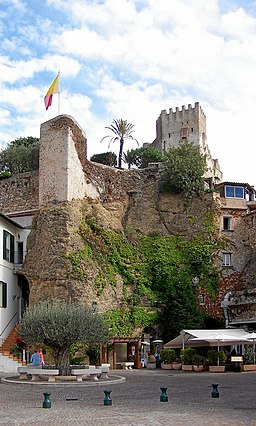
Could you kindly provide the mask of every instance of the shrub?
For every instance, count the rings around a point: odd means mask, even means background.
[[[196,350],[193,348],[186,348],[182,350],[181,351],[181,352],[183,364],[188,365],[192,365],[194,361],[195,353],[196,355]]]
[[[168,364],[172,363],[175,358],[175,350],[173,349],[162,349],[160,352],[160,357],[162,362],[166,364]]]
[[[219,360],[219,365],[224,365],[227,358],[226,353],[225,355],[224,351],[218,351],[214,349],[210,349],[212,350],[208,350],[207,354],[207,358],[210,366],[211,365],[214,366],[218,365],[218,358]]]

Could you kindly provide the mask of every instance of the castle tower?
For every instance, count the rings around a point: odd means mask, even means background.
[[[222,182],[222,174],[219,168],[218,160],[212,159],[207,142],[206,129],[206,117],[201,107],[197,101],[194,108],[189,104],[187,110],[183,104],[181,111],[177,106],[174,112],[171,107],[168,114],[166,110],[162,110],[160,115],[156,122],[156,138],[152,144],[152,146],[161,152],[167,152],[172,147],[178,147],[182,141],[186,140],[199,146],[206,158],[207,170],[204,177],[210,181],[216,183]]]

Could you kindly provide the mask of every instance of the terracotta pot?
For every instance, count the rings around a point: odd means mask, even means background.
[[[203,371],[204,367],[203,365],[193,365],[193,369],[195,372],[199,372]]]
[[[182,364],[182,370],[185,371],[192,371],[193,369],[193,365],[188,365]]]
[[[167,364],[162,363],[161,365],[161,369],[169,370],[173,369],[173,364],[169,364],[165,363]]]
[[[250,364],[246,365],[241,365],[241,371],[256,371],[256,365]]]
[[[172,366],[173,370],[180,370],[182,366],[182,364],[180,363],[173,363]]]
[[[225,366],[209,366],[209,371],[211,372],[218,373],[225,372]]]

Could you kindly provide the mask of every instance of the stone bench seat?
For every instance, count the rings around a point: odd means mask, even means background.
[[[59,374],[59,370],[57,369],[49,369],[35,368],[31,368],[31,367],[27,369],[27,374],[30,374],[32,377],[31,381],[36,381],[40,380],[40,376],[48,376],[48,382],[55,382],[55,376],[58,376]]]
[[[101,378],[108,378],[109,368],[110,370],[110,364],[102,364],[100,368],[101,368]]]
[[[80,382],[86,377],[93,378],[94,380],[98,380],[98,375],[101,375],[101,366],[100,368],[96,368],[80,369],[71,369],[71,375],[72,375],[76,376],[76,380]]]
[[[121,367],[124,369],[129,370],[127,369],[131,370],[134,365],[134,362],[120,362]]]
[[[20,374],[19,378],[22,379],[26,379],[27,377],[27,370],[28,370],[27,366],[21,366],[17,368],[18,373]]]

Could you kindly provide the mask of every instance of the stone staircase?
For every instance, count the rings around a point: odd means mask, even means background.
[[[17,367],[20,366],[25,365],[27,364],[23,362],[19,359],[15,357],[11,354],[10,353],[11,348],[16,344],[17,333],[17,329],[18,327],[16,324],[15,326],[11,331],[0,347],[0,373],[12,373],[17,372]]]

